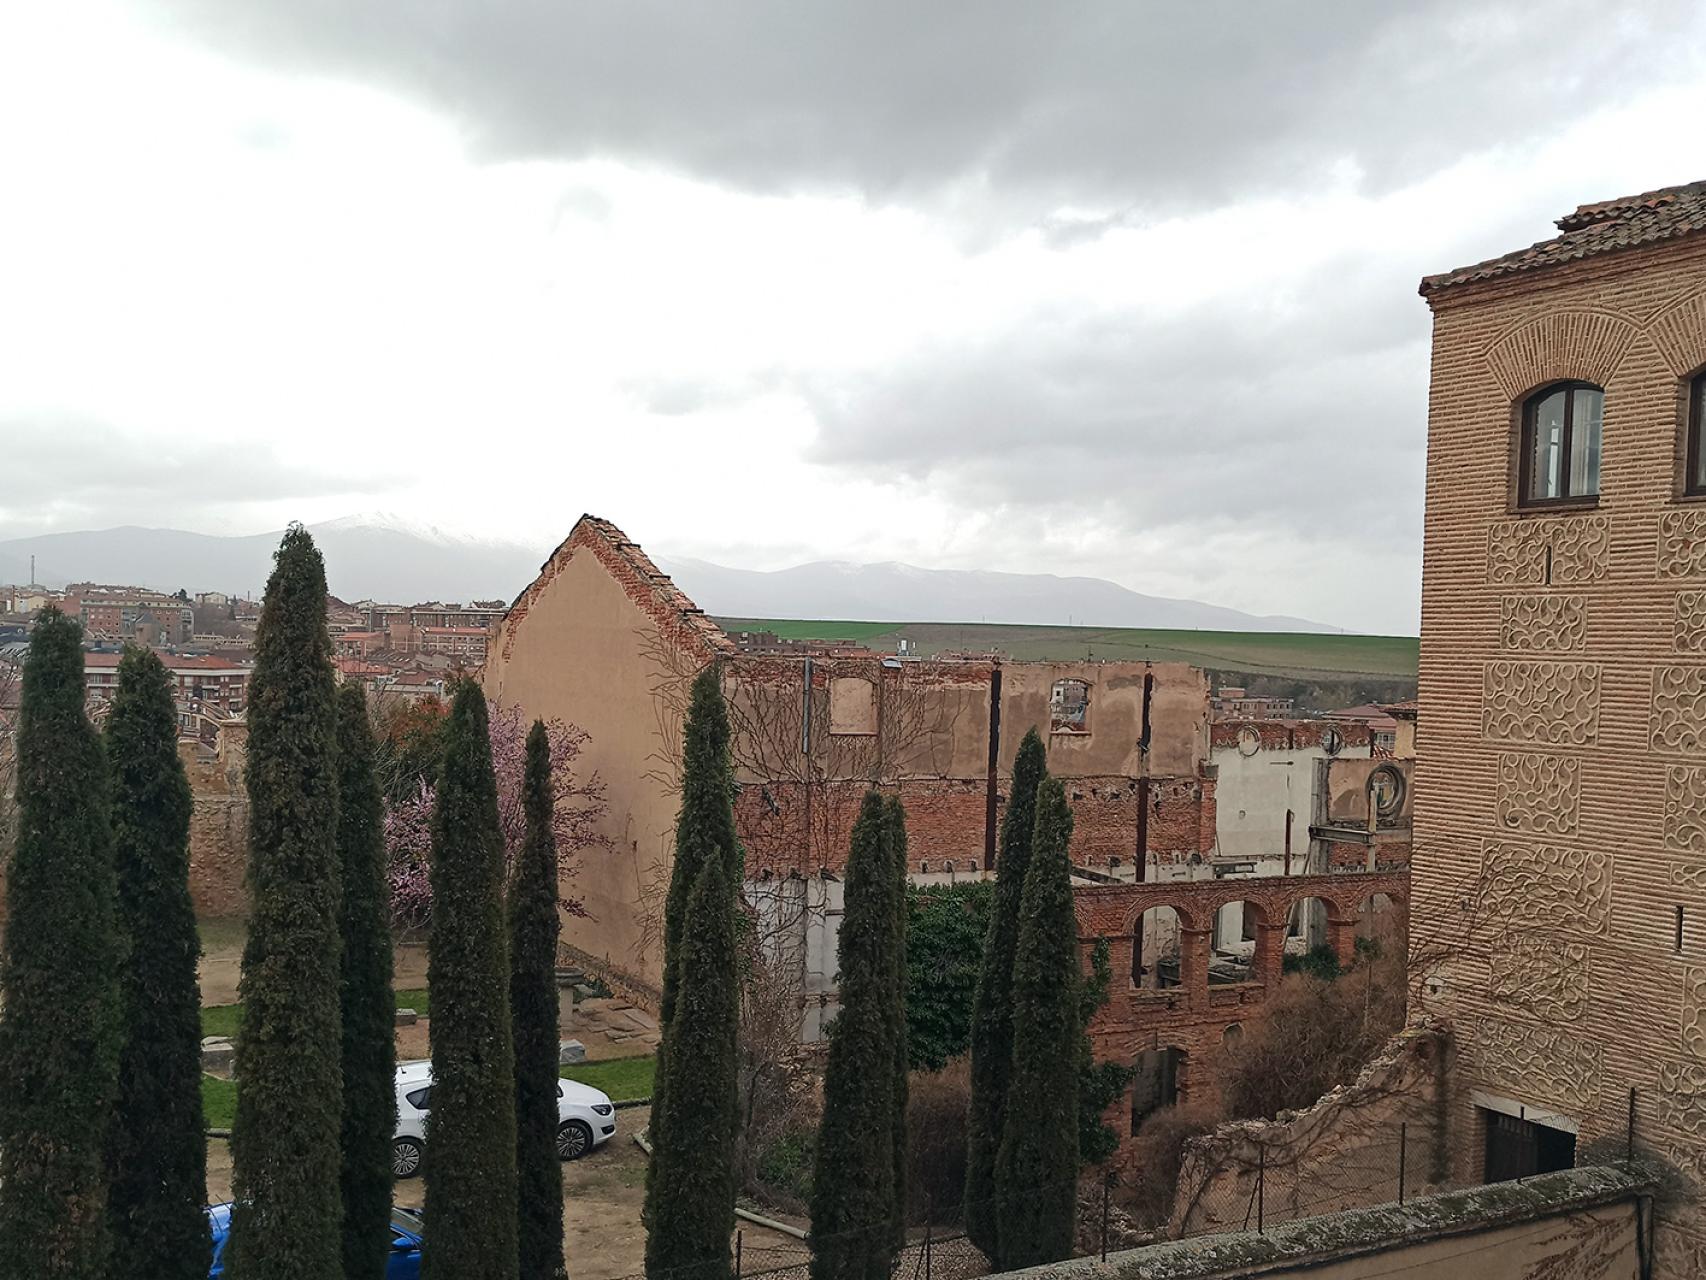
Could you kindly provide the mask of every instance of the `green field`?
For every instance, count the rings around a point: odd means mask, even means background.
[[[1213,670],[1267,675],[1300,680],[1327,680],[1350,677],[1414,682],[1417,673],[1418,641],[1415,637],[1332,634],[1237,632],[987,624],[904,623],[791,620],[718,619],[725,630],[767,630],[787,639],[846,640],[890,650],[902,637],[915,643],[920,654],[927,656],[949,649],[981,651],[996,650],[1018,660],[1099,660],[1178,661]]]
[[[214,1036],[235,1037],[241,1021],[243,1005],[239,1004],[207,1006],[202,1009],[202,1029],[204,1037]],[[396,1007],[413,1009],[418,1015],[425,1017],[430,1015],[428,991],[424,988],[394,991]]]

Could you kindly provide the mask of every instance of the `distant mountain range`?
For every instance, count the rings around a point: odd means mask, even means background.
[[[1339,629],[1292,617],[1255,615],[1196,601],[1149,596],[1098,578],[960,570],[929,570],[898,563],[818,562],[770,572],[729,568],[693,559],[653,555],[657,562],[706,612],[723,617],[824,619],[855,621],[970,622],[1251,631],[1331,632]],[[309,526],[326,558],[330,591],[344,600],[371,599],[405,603],[432,600],[513,599],[535,576],[550,549],[464,538],[385,516],[356,516]],[[50,534],[0,541],[0,583],[27,583],[32,554],[40,583],[57,588],[73,581],[96,581],[174,590],[260,593],[281,533],[226,537],[173,530],[128,528]]]

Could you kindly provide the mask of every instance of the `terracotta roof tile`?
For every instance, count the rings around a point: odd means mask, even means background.
[[[1455,270],[1424,277],[1419,292],[1426,297],[1453,286],[1515,274],[1706,231],[1706,180],[1582,206],[1556,221],[1561,235],[1515,252]]]

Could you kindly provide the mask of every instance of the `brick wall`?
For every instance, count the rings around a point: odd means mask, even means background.
[[[1678,496],[1684,385],[1706,361],[1706,238],[1697,236],[1436,292],[1430,395],[1415,820],[1415,921],[1438,939],[1423,955],[1422,1010],[1455,1020],[1465,1078],[1477,1088],[1579,1126],[1579,1145],[1620,1140],[1633,1088],[1639,1138],[1699,1179],[1706,1174],[1706,740],[1706,683],[1700,591],[1706,587],[1706,506]],[[1601,491],[1596,501],[1542,513],[1515,507],[1515,450],[1522,403],[1533,391],[1564,378],[1590,381],[1605,389]],[[1697,1201],[1671,1221],[1706,1255],[1706,1220]],[[1466,1104],[1453,1122],[1473,1127],[1478,1119]]]

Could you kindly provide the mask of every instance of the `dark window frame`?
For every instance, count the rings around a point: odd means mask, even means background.
[[[1570,471],[1573,442],[1575,391],[1585,390],[1598,392],[1602,398],[1601,427],[1601,467],[1603,473],[1603,388],[1586,380],[1575,379],[1549,383],[1535,390],[1522,403],[1518,447],[1517,507],[1523,509],[1594,506],[1598,504],[1601,493],[1570,495]],[[1532,494],[1534,476],[1532,472],[1536,415],[1541,404],[1559,392],[1565,393],[1563,426],[1560,441],[1559,496],[1538,498]]]
[[[1686,383],[1685,430],[1685,451],[1682,493],[1683,497],[1706,497],[1706,482],[1697,483],[1695,477],[1699,473],[1703,443],[1702,437],[1706,432],[1706,370],[1696,372]]]

